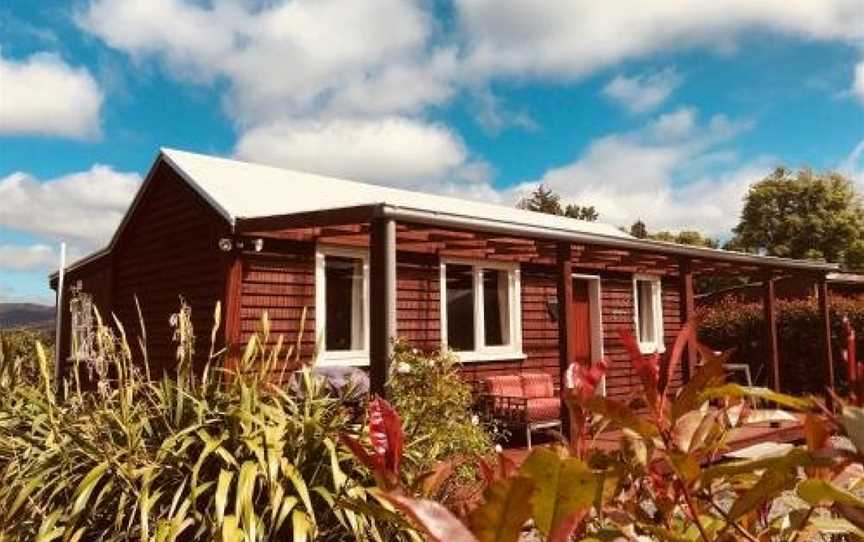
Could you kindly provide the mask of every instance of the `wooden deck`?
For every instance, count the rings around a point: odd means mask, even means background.
[[[803,416],[798,416],[799,420],[795,422],[786,422],[773,426],[769,424],[756,424],[741,428],[728,443],[725,453],[730,454],[761,443],[794,443],[803,442],[804,438],[803,427]],[[620,445],[622,434],[621,430],[612,430],[600,434],[595,441],[595,449],[609,451],[617,449]],[[506,449],[503,453],[518,465],[527,457],[529,450],[523,447]]]

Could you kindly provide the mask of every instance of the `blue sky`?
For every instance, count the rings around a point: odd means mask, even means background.
[[[109,237],[161,145],[215,154],[403,187],[511,204],[540,181],[551,186],[571,202],[596,205],[603,220],[621,226],[642,218],[652,230],[693,228],[723,237],[736,222],[745,188],[779,164],[841,170],[864,186],[864,5],[859,0],[683,2],[636,0],[627,5],[576,0],[461,0],[426,2],[407,0],[80,0],[71,2],[14,0],[0,4],[0,301],[51,301],[45,275],[56,261],[58,243],[65,239],[74,258],[100,247]]]

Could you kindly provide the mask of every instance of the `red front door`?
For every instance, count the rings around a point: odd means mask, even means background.
[[[574,362],[590,364],[592,347],[591,342],[591,308],[589,292],[589,285],[587,280],[573,279],[572,290],[572,308],[573,322],[569,334],[569,339]]]

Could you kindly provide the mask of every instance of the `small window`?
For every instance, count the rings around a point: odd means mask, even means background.
[[[518,266],[485,262],[476,263],[453,261],[442,262],[441,282],[442,296],[442,344],[459,355],[463,361],[490,359],[509,359],[521,357],[519,305],[519,277]]]
[[[368,265],[366,253],[332,248],[319,248],[316,258],[316,328],[322,362],[326,363],[351,365],[368,363]]]
[[[634,281],[634,309],[636,332],[640,347],[643,353],[664,351],[662,303],[661,282],[659,277],[653,276],[635,276]]]

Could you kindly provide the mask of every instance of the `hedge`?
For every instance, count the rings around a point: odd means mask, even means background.
[[[781,390],[794,394],[821,393],[825,390],[826,372],[820,351],[821,341],[819,332],[821,323],[816,298],[796,300],[777,300],[777,320],[781,363],[780,370]],[[763,308],[761,303],[745,302],[732,299],[699,310],[700,322],[699,337],[702,342],[717,350],[736,349],[730,361],[749,364],[755,385],[770,385],[770,365],[764,328]],[[857,333],[859,360],[864,353],[864,298],[831,297],[829,305],[835,370],[835,384],[841,392],[845,388],[847,368],[842,354],[847,342],[842,322],[844,317],[849,318]]]

